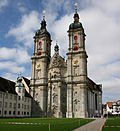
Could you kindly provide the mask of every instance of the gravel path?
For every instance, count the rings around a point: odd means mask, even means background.
[[[104,124],[106,120],[107,119],[99,118],[95,120],[94,121],[89,123],[74,130],[72,131],[101,131],[101,129]]]

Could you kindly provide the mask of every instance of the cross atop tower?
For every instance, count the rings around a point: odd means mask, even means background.
[[[46,25],[45,16],[45,9],[42,14],[43,14],[43,19],[41,23],[41,29],[46,29]]]
[[[76,1],[75,3],[75,11],[74,18],[74,22],[79,22],[79,16],[77,12],[77,7],[78,5]]]
[[[47,11],[43,10],[43,20],[45,20],[45,16],[46,12]]]
[[[59,47],[57,43],[58,41],[56,39],[56,44],[54,48],[55,52],[55,53],[59,54]]]
[[[77,5],[78,5],[76,1],[75,3],[75,13],[77,13]]]

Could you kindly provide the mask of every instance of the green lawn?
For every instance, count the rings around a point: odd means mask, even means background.
[[[115,117],[117,118],[108,118],[106,122],[104,127],[103,127],[102,131],[120,131],[120,127],[116,127],[119,126],[120,126],[120,117]]]
[[[50,125],[50,130],[53,131],[70,131],[89,122],[93,121],[93,118],[92,120],[90,119],[63,119],[47,118],[15,118],[11,119],[0,119],[0,131],[49,131],[49,123]],[[13,122],[18,122],[18,124],[14,124]],[[25,123],[27,124],[24,124]]]

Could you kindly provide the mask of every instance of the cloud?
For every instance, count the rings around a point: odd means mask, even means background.
[[[19,24],[15,27],[11,27],[11,28],[6,36],[9,37],[7,36],[12,36],[16,38],[16,41],[20,43],[20,44],[24,44],[25,47],[31,48],[33,44],[33,39],[34,33],[36,30],[37,29],[38,29],[40,25],[39,22],[40,22],[39,20],[39,16],[38,12],[34,11],[31,11],[28,15],[26,14],[23,15],[21,19],[20,24]]]
[[[19,66],[14,62],[10,61],[4,62],[5,61],[0,61],[0,70],[7,70],[9,72],[14,73],[18,73],[26,71],[25,70],[25,68],[21,66]]]
[[[27,11],[27,7],[26,9],[23,4],[19,2],[17,5],[19,7],[17,7],[21,13],[25,13]]]
[[[109,16],[113,15],[112,16],[114,15],[116,18],[116,13],[117,15],[120,10],[119,6],[120,8],[120,1],[118,0],[110,0],[112,1],[107,0],[95,1],[97,0],[92,0],[92,4],[97,7],[101,9],[105,14],[106,12]],[[103,3],[104,3],[104,4],[103,5]]]
[[[25,64],[30,62],[30,57],[27,51],[28,50],[26,50],[22,48],[9,48],[4,47],[0,48],[0,60],[4,61],[2,60],[6,61],[4,60],[11,60],[20,64]]]
[[[52,49],[53,51],[54,46],[56,43],[56,38],[58,42],[58,44],[60,47],[60,55],[61,53],[64,57],[65,56],[67,51],[68,45],[68,33],[67,35],[68,26],[70,23],[72,19],[72,15],[68,16],[70,15],[65,15],[65,16],[58,20],[54,22],[50,28],[51,28],[51,31],[53,40],[52,45],[53,43]],[[53,52],[52,53],[53,55]]]
[[[6,79],[13,80],[11,81],[16,81],[18,73],[17,75],[9,72],[5,73],[3,73],[2,76],[3,77]]]
[[[9,59],[13,58],[16,53],[16,49],[13,49],[9,48],[9,49],[5,47],[1,47],[3,48],[0,48],[0,61],[2,59],[6,59],[4,60]]]
[[[120,94],[118,90],[119,90],[120,83],[120,79],[119,78],[115,78],[115,76],[113,79],[109,79],[109,80],[103,82],[103,83],[105,86],[103,93],[103,102],[108,101],[117,101],[119,98]]]
[[[2,76],[8,79],[10,79],[15,80],[17,77],[19,73],[26,74],[24,73],[29,74],[24,71],[26,71],[29,69],[25,69],[25,65],[29,63],[30,61],[30,57],[26,49],[20,48],[9,48],[3,47],[1,48],[0,49],[0,71]]]
[[[28,52],[22,48],[21,49],[17,49],[16,62],[20,64],[29,63],[30,61],[30,57],[32,56],[29,56]]]
[[[1,12],[2,8],[8,5],[8,0],[0,0],[0,10]]]

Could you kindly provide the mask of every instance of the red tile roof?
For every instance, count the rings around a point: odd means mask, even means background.
[[[109,108],[112,108],[112,103],[114,102],[107,102],[106,105],[108,105]]]

